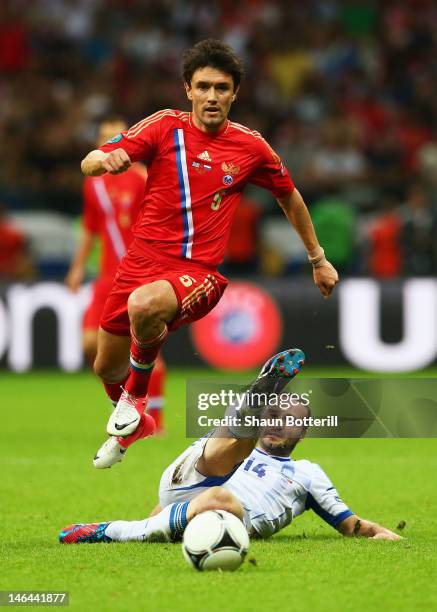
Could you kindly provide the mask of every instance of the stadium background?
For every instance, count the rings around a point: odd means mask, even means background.
[[[62,287],[43,286],[46,298],[29,293],[11,294],[10,282],[62,282],[73,252],[81,203],[81,177],[78,162],[94,144],[98,122],[109,113],[122,113],[130,124],[163,107],[188,108],[178,73],[181,51],[204,36],[222,37],[244,58],[247,74],[231,118],[261,132],[282,156],[311,209],[322,244],[344,279],[374,279],[374,284],[354,284],[355,307],[347,309],[346,282],[331,302],[325,304],[312,287],[304,251],[269,192],[249,188],[237,215],[224,271],[232,279],[248,279],[263,287],[277,302],[284,325],[283,343],[306,345],[312,363],[372,368],[364,354],[382,351],[376,370],[412,370],[432,365],[437,353],[436,295],[432,283],[410,283],[411,278],[433,278],[436,270],[436,196],[437,168],[435,55],[436,4],[426,0],[375,2],[321,0],[303,3],[259,0],[232,2],[110,0],[6,0],[0,6],[0,83],[2,104],[0,114],[0,202],[3,213],[0,229],[0,364],[17,370],[40,366],[65,366],[56,343],[56,318],[45,307],[52,301],[63,303],[72,299]],[[217,333],[230,349],[254,345],[254,330],[267,324],[264,315],[239,308],[222,316]],[[173,337],[166,350],[169,363],[201,365],[206,359],[186,329]],[[75,355],[65,369],[81,367],[74,338],[70,349]],[[355,333],[361,326],[373,342],[359,350],[362,339]],[[31,333],[35,338],[32,355],[21,355]],[[79,334],[77,319],[68,321],[71,336]],[[39,300],[36,319],[25,309]],[[409,318],[424,324],[413,327],[406,338]],[[380,329],[366,319],[373,310]],[[22,237],[10,237],[12,222]],[[410,346],[423,346],[412,356]],[[382,297],[368,297],[382,288]]]
[[[205,344],[214,336],[226,361],[218,365],[234,369],[255,365],[235,363],[234,357],[246,342],[261,361],[255,336],[275,339],[277,346],[301,346],[308,354],[305,376],[362,375],[362,370],[407,371],[434,365],[437,351],[436,218],[437,143],[436,128],[436,4],[425,0],[214,1],[188,0],[3,0],[0,5],[0,350],[2,413],[0,460],[2,496],[1,589],[70,590],[71,605],[80,610],[180,609],[243,610],[293,605],[312,610],[393,610],[432,609],[436,602],[436,496],[433,476],[437,468],[434,440],[308,440],[297,448],[296,456],[321,463],[353,510],[394,530],[404,520],[406,540],[399,544],[342,539],[309,513],[271,541],[251,543],[251,561],[234,576],[198,576],[185,565],[177,546],[60,547],[55,538],[59,529],[70,522],[112,518],[138,519],[153,509],[161,470],[185,447],[185,416],[181,402],[187,377],[224,375],[216,369],[206,370]],[[179,76],[179,59],[186,46],[206,36],[217,36],[232,44],[246,62],[247,75],[231,118],[260,131],[282,155],[310,207],[328,257],[338,266],[343,280],[332,300],[323,301],[312,284],[306,258],[269,193],[250,189],[239,212],[224,271],[235,282],[252,283],[227,294],[232,298],[214,325],[196,340],[187,329],[174,334],[165,350],[169,370],[165,436],[136,444],[123,464],[103,473],[93,469],[90,458],[103,441],[107,403],[98,382],[82,367],[79,330],[87,289],[77,298],[68,293],[62,282],[73,252],[81,200],[80,158],[93,146],[98,123],[109,112],[120,112],[131,123],[163,107],[187,108]]]

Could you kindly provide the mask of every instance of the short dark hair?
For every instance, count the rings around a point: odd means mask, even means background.
[[[214,39],[206,39],[199,42],[184,52],[182,60],[182,76],[185,82],[190,84],[194,73],[198,69],[210,66],[231,75],[233,79],[235,90],[239,85],[244,73],[242,62],[231,47],[222,41]]]

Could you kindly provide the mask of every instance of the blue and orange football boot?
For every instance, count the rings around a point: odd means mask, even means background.
[[[283,351],[270,358],[263,366],[258,376],[250,386],[250,392],[255,393],[281,393],[285,387],[302,369],[305,362],[305,355],[302,350],[294,348]]]
[[[259,421],[265,408],[269,403],[269,396],[281,394],[287,385],[301,370],[305,361],[305,354],[299,349],[288,349],[273,356],[265,363],[257,377],[244,391],[247,395],[242,405],[231,404],[227,407],[225,415],[229,418],[230,424],[226,426],[233,437],[257,439],[259,431]]]
[[[105,531],[110,523],[108,522],[101,522],[103,523],[81,524],[75,524],[67,526],[60,532],[59,537],[60,543],[68,544],[77,543],[108,543],[113,542],[111,538],[105,535]]]

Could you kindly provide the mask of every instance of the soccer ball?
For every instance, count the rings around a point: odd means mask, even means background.
[[[235,571],[242,563],[249,549],[249,537],[243,524],[234,514],[221,510],[212,510],[200,514],[194,517],[185,530],[182,545],[184,557],[191,566],[200,571],[212,570]]]

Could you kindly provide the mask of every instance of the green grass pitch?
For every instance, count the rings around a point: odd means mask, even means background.
[[[0,590],[69,590],[71,608],[78,610],[278,610],[431,610],[437,606],[437,449],[436,440],[307,440],[298,447],[295,458],[307,458],[321,464],[335,483],[344,499],[356,513],[394,529],[402,519],[406,524],[402,543],[343,538],[309,512],[271,540],[252,543],[247,561],[236,574],[194,572],[185,562],[178,544],[128,544],[61,546],[56,539],[60,528],[69,523],[121,518],[132,519],[144,518],[157,502],[157,487],[162,469],[185,447],[184,382],[194,372],[173,370],[168,379],[165,437],[143,441],[132,447],[123,463],[102,472],[92,468],[92,456],[105,437],[104,431],[108,409],[100,384],[87,372],[75,375],[39,372],[26,375],[0,374],[2,402],[0,461],[1,485]]]

